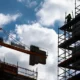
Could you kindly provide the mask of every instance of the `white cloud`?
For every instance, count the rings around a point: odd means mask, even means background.
[[[42,49],[48,52],[47,63],[46,65],[40,65],[42,64],[36,65],[33,67],[29,66],[29,55],[25,54],[22,53],[14,50],[8,49],[4,47],[2,47],[1,46],[0,51],[2,54],[0,54],[0,57],[1,59],[5,57],[6,61],[7,62],[14,63],[12,64],[17,64],[17,60],[19,63],[19,65],[23,66],[24,68],[24,66],[30,69],[34,69],[38,68],[38,74],[39,72],[38,76],[38,80],[42,80],[40,79],[46,80],[50,80],[48,79],[52,80],[56,80],[57,76],[56,73],[57,75],[57,68],[56,70],[57,65],[57,61],[54,60],[57,60],[57,35],[55,31],[54,30],[42,27],[39,23],[35,23],[31,24],[28,25],[26,24],[20,25],[16,25],[16,27],[15,32],[16,32],[18,36],[15,37],[20,37],[21,41],[29,47],[31,46],[29,45],[33,45],[32,44],[40,47],[40,49]],[[13,35],[14,37],[14,34],[10,34]],[[49,77],[46,77],[47,76]]]
[[[19,2],[23,2],[25,0],[16,0]]]
[[[65,17],[65,12],[69,13],[70,12],[71,14],[73,9],[74,11],[74,0],[60,0],[62,1],[58,0],[44,0],[44,4],[43,4],[41,9],[37,11],[39,12],[36,13],[36,15],[39,19],[39,23],[41,23],[43,25],[49,26],[54,24],[55,20],[57,20],[64,21]]]
[[[37,6],[35,5],[37,5],[37,2],[35,1],[31,1],[30,3],[30,1],[25,5],[30,8]]]
[[[13,34],[10,34],[14,36],[14,38],[19,37],[21,41],[29,47],[33,44],[34,45],[38,46],[43,49],[47,51],[48,51],[47,64],[45,65],[40,65],[42,64],[37,65],[34,67],[33,68],[37,67],[38,67],[38,73],[39,71],[38,80],[57,80],[57,45],[58,39],[57,39],[58,37],[55,31],[51,29],[45,28],[41,25],[51,26],[50,25],[54,24],[55,20],[58,20],[63,21],[64,19],[65,13],[66,11],[70,12],[73,8],[74,4],[72,0],[72,2],[69,0],[45,0],[43,4],[42,3],[42,8],[39,10],[38,11],[36,14],[39,19],[38,22],[30,24],[16,25],[16,27],[15,31],[17,35],[17,36]],[[29,55],[26,55],[21,53],[17,51],[12,50],[4,48],[5,47],[0,48],[0,52],[4,55],[0,55],[2,58],[2,56],[5,57],[7,56],[7,60],[8,62],[12,61],[10,62],[15,62],[19,61],[21,66],[29,66],[31,69],[32,67],[28,65],[30,64],[29,63]],[[2,16],[7,19],[2,21],[5,21],[0,23],[2,24],[0,25],[4,25],[12,21],[14,21],[19,17],[15,18],[17,17],[14,18],[12,14],[12,16],[10,15],[2,15]],[[24,0],[19,0],[17,1],[21,2]],[[34,2],[32,3],[30,4],[32,4],[36,3]],[[14,54],[12,55],[10,57],[10,54]],[[29,3],[28,7],[30,5]],[[30,0],[26,0],[28,1]],[[4,51],[5,49],[5,53]],[[62,51],[61,52],[62,54]]]
[[[2,47],[1,46],[0,51],[2,54],[0,54],[1,59],[5,57],[7,63],[8,62],[15,64],[16,64],[18,60],[19,64],[19,65],[23,66],[24,68],[24,66],[30,69],[36,69],[37,66],[38,68],[38,72],[39,72],[38,76],[38,80],[42,80],[40,79],[46,80],[50,80],[48,79],[52,80],[56,80],[57,76],[56,73],[57,75],[57,68],[56,70],[57,64],[57,35],[55,31],[54,30],[42,27],[39,23],[34,23],[32,24],[28,24],[30,25],[25,24],[21,25],[16,25],[16,27],[15,31],[17,34],[16,38],[17,37],[20,37],[21,41],[29,47],[31,46],[29,45],[35,45],[40,47],[40,49],[42,49],[48,52],[47,63],[46,65],[42,65],[40,64],[33,67],[29,66],[29,55],[27,55],[17,51],[5,48],[6,47]],[[15,35],[11,33],[11,36],[12,34],[15,38]],[[47,76],[49,77],[46,77]]]
[[[38,23],[34,23],[29,25],[25,24],[21,25],[16,25],[16,32],[19,38],[20,36],[22,38],[22,42],[24,42],[28,47],[33,44],[34,45],[38,46],[43,49],[47,51],[48,51],[48,55],[49,55],[47,58],[47,64],[45,65],[39,65],[41,64],[34,66],[37,67],[38,67],[39,73],[38,80],[42,79],[45,80],[50,80],[48,79],[52,80],[56,80],[57,74],[56,76],[57,72],[57,68],[56,70],[57,64],[57,35],[55,31],[51,29],[45,28],[44,28]],[[46,77],[47,76],[49,77]]]
[[[6,15],[2,13],[0,13],[0,24],[1,28],[2,26],[7,24],[13,21],[16,21],[17,18],[21,16],[21,14],[16,14],[12,15],[8,14]]]
[[[2,60],[3,61],[5,57],[5,61],[9,63],[14,64],[16,65],[18,61],[19,63],[19,65],[23,67],[28,68],[29,66],[29,55],[23,53],[18,51],[14,50],[4,47],[0,47],[0,54],[1,52],[0,56],[0,60]],[[4,50],[5,50],[5,51],[4,52]],[[23,59],[23,57],[24,57],[24,58]],[[26,64],[25,65],[25,63],[26,63]],[[22,66],[22,64],[23,64],[23,65]]]
[[[18,0],[16,1],[21,2],[25,4],[27,6],[25,7],[31,8],[36,6],[37,4],[36,0],[35,1],[27,0]]]

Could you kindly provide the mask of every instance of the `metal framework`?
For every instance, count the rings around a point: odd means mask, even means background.
[[[10,64],[4,61],[0,61],[0,80],[37,80],[37,76],[38,72],[33,70],[31,70],[18,66],[18,64],[16,65]]]
[[[47,58],[46,57],[46,55],[39,54],[34,52],[32,52],[28,50],[27,50],[17,47],[11,45],[3,42],[1,41],[0,40],[0,45],[5,47],[19,51],[27,54],[32,54],[38,56],[39,56],[43,59]]]
[[[79,22],[79,24],[80,27],[80,23],[79,20],[80,22],[80,5],[77,6],[76,3],[78,1],[75,0],[75,18],[73,18],[70,22],[66,23],[61,27],[58,29],[58,80],[80,80],[80,63],[77,67],[77,65],[75,65],[77,60],[79,63],[80,61],[80,53],[79,52],[74,54],[73,53],[73,49],[76,48],[76,47],[79,43],[80,46],[80,32],[79,34],[75,34],[76,32],[73,34],[73,28],[74,24],[77,28],[77,24],[76,26],[75,24]],[[62,33],[60,33],[60,30],[62,30]],[[74,62],[75,64],[73,64]]]

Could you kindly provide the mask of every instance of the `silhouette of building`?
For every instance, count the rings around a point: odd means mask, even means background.
[[[58,29],[58,80],[80,80],[80,7],[79,9],[80,5],[79,5],[75,7],[75,18],[73,18],[70,22],[66,23],[61,27]],[[60,31],[61,29],[62,33],[60,35]],[[76,6],[76,3],[75,4]]]
[[[38,75],[37,71],[35,72],[36,71],[31,71],[31,70],[21,67],[17,65],[10,64],[5,62],[0,61],[0,80],[37,80],[37,73]]]

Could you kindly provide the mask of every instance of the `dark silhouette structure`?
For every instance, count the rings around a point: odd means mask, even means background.
[[[0,61],[0,80],[37,80],[37,75],[38,73],[34,71],[32,71],[28,69],[21,67],[17,65],[10,64],[5,62]]]
[[[80,5],[79,5],[75,7],[75,18],[74,18],[68,22],[58,29],[58,80],[80,80]],[[61,31],[59,30],[64,31],[60,34],[59,32]],[[76,6],[76,3],[75,4]]]
[[[46,62],[46,58],[42,58],[41,60],[40,56],[36,56],[31,54],[30,57],[30,59],[29,64],[32,65],[39,64],[37,63],[44,64],[45,66]],[[38,49],[40,48],[33,45],[30,46],[30,51],[36,53],[46,56],[46,52],[42,50]]]

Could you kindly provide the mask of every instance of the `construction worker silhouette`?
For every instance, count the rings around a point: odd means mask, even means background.
[[[67,23],[71,21],[71,14],[68,14],[66,17]]]

